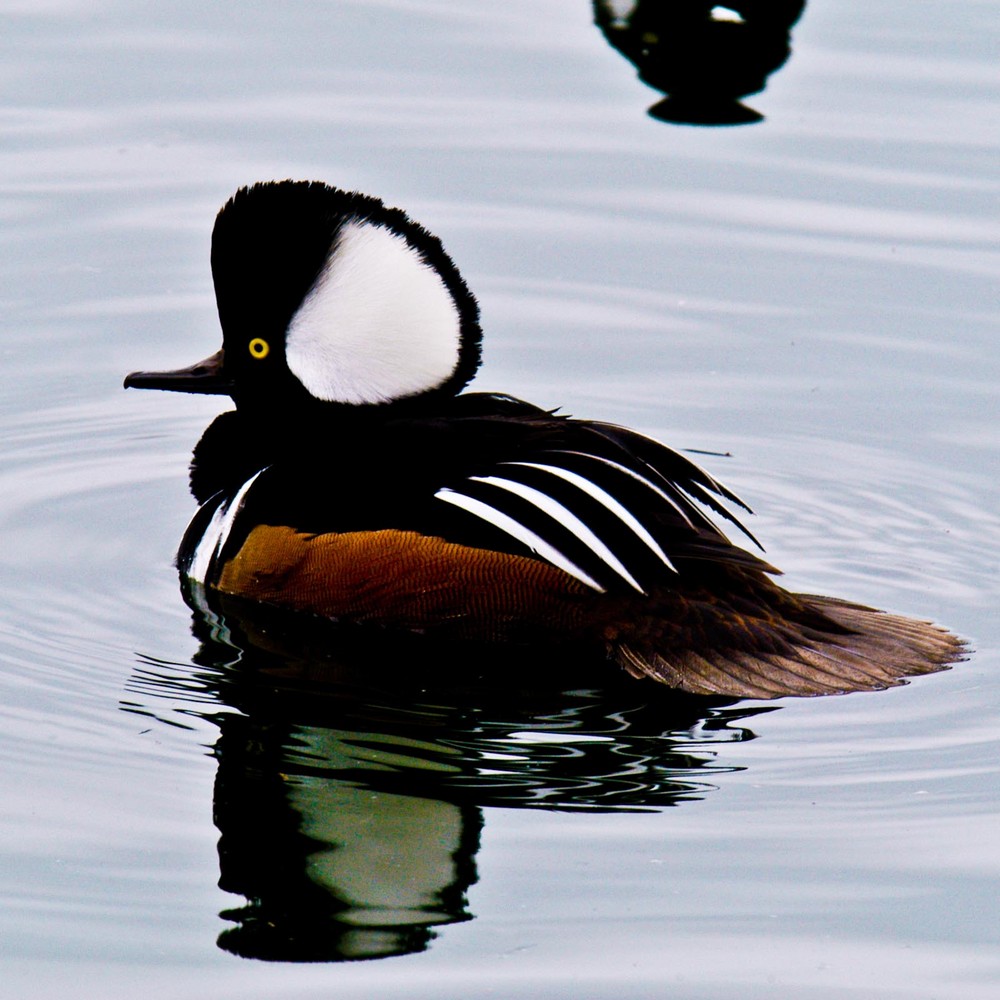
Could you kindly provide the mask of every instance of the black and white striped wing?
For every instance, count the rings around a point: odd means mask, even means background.
[[[436,499],[462,509],[598,592],[629,590],[641,593],[678,578],[682,559],[712,559],[768,568],[754,556],[733,546],[704,509],[709,508],[752,536],[721,501],[745,504],[691,461],[651,439],[614,425],[568,421],[567,447],[543,448],[522,459],[502,462],[436,492]]]

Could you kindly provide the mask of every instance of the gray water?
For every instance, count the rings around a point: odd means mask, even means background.
[[[1000,533],[997,308],[998,101],[995,3],[809,4],[792,30],[792,56],[746,104],[765,120],[721,129],[668,123],[646,113],[661,98],[605,40],[584,0],[398,0],[258,5],[37,2],[1,4],[0,289],[4,320],[0,513],[0,995],[14,997],[351,997],[994,998],[1000,989],[999,892]],[[681,707],[644,688],[585,678],[479,688],[436,681],[315,693],[269,680],[287,650],[242,655],[223,634],[194,630],[170,561],[194,505],[185,489],[189,450],[224,400],[120,391],[126,370],[186,365],[218,346],[208,253],[213,213],[241,183],[284,177],[321,179],[399,204],[441,237],[482,304],[487,359],[474,385],[636,427],[673,445],[728,454],[702,460],[755,507],[754,530],[794,589],[834,594],[946,623],[975,647],[969,662],[890,692],[814,700]],[[402,924],[418,910],[430,933],[392,936],[372,913],[393,909]],[[292,961],[288,927],[311,939],[311,962]],[[408,858],[404,874],[380,867],[380,844]],[[410,953],[344,963],[379,950]]]

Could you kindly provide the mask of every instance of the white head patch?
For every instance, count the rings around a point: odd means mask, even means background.
[[[289,368],[310,393],[321,400],[354,404],[379,403],[428,390],[445,382],[459,362],[461,322],[457,306],[439,274],[402,235],[369,221],[355,220],[344,224],[324,267],[289,324],[286,336],[286,360]]]

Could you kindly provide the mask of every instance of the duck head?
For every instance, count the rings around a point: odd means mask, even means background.
[[[315,182],[283,181],[257,184],[239,190],[218,213],[213,233],[211,261],[223,342],[221,350],[198,364],[171,371],[130,373],[124,387],[230,395],[241,412],[293,412],[303,408],[372,410],[459,392],[473,376],[479,364],[481,335],[477,304],[439,240],[398,209],[386,207],[380,200]]]

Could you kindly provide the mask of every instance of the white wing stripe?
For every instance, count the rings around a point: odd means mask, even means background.
[[[556,520],[571,532],[639,593],[645,593],[641,587],[611,550],[594,533],[584,522],[567,508],[543,492],[534,488],[518,482],[497,476],[472,476],[469,480],[489,484],[506,490],[534,505],[544,513]]]
[[[236,518],[242,507],[245,498],[250,488],[259,476],[266,469],[261,469],[245,482],[236,494],[231,502],[227,505],[225,518],[220,531],[219,540],[216,550],[216,554],[220,553],[224,547],[231,531]]]
[[[619,471],[642,483],[652,490],[666,502],[675,509],[688,526],[694,529],[694,524],[687,512],[671,497],[650,479],[627,467],[617,462],[600,456],[566,449],[555,453],[578,456],[602,463]]]
[[[487,522],[524,544],[544,560],[561,569],[595,591],[603,593],[605,589],[554,547],[514,519],[484,502],[446,488],[435,493],[436,498],[465,510]]]
[[[213,561],[223,549],[248,492],[253,483],[265,469],[261,469],[242,485],[229,504],[222,504],[216,511],[196,547],[188,575],[196,581],[205,585]]]
[[[575,486],[615,515],[643,541],[646,545],[671,571],[678,572],[666,554],[648,531],[623,504],[596,484],[578,473],[556,466],[542,463],[524,462],[510,462],[501,464],[527,467],[547,472]]]
[[[218,548],[218,544],[222,523],[225,516],[226,507],[223,502],[216,510],[196,546],[187,571],[187,576],[193,580],[204,585],[214,556]]]
[[[738,503],[742,506],[746,506],[738,496],[720,483],[700,465],[686,456],[677,456],[681,458],[703,476],[713,491],[722,496],[730,495]],[[656,446],[660,449],[672,451],[655,438],[641,432],[632,429],[628,429],[631,434]]]

